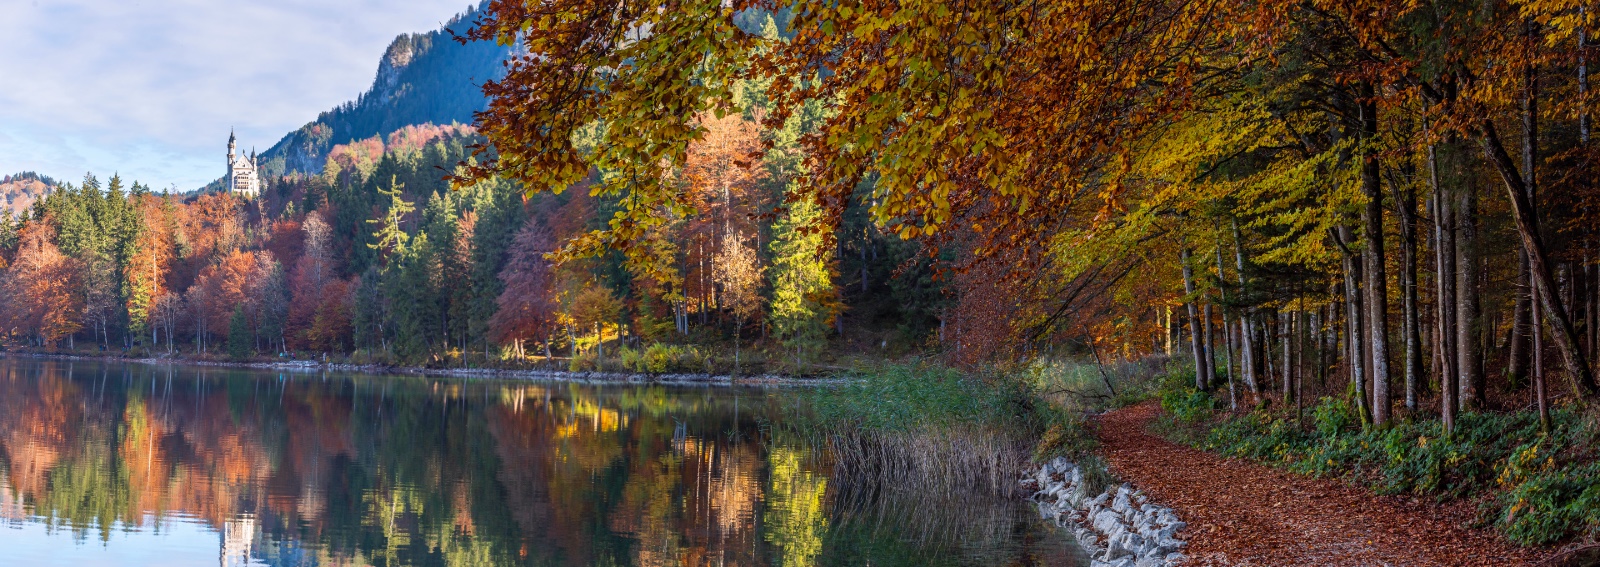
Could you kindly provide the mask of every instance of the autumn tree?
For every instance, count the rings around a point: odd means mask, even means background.
[[[739,364],[739,344],[742,328],[746,322],[760,314],[762,303],[760,292],[764,271],[755,249],[742,234],[736,232],[725,235],[714,268],[714,277],[720,288],[724,306],[734,315],[735,374]]]
[[[592,333],[597,360],[603,360],[605,336],[608,327],[616,322],[623,305],[610,289],[597,282],[590,282],[574,294],[570,296],[566,310],[573,325],[587,333]]]
[[[8,327],[20,328],[37,339],[40,345],[54,346],[77,331],[81,325],[84,298],[77,288],[80,271],[73,260],[62,253],[53,242],[55,234],[52,226],[47,222],[30,222],[20,231],[17,253],[3,280],[4,310]]]
[[[512,346],[519,360],[525,357],[524,344],[529,339],[543,339],[546,357],[550,356],[550,345],[556,322],[557,301],[553,269],[546,255],[554,251],[555,245],[549,230],[537,224],[528,224],[518,232],[512,246],[510,258],[499,276],[505,287],[497,299],[497,309],[490,321],[490,328],[496,341]]]

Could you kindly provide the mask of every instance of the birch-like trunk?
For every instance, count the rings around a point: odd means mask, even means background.
[[[1210,383],[1209,366],[1205,360],[1201,336],[1199,314],[1194,301],[1195,288],[1193,270],[1189,263],[1191,252],[1185,248],[1181,253],[1182,272],[1187,300],[1185,304],[1189,320],[1191,350],[1195,365],[1195,384],[1197,389],[1203,390]]]

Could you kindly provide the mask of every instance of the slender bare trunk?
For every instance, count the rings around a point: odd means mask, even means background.
[[[1458,206],[1455,210],[1457,269],[1458,278],[1456,291],[1457,309],[1456,325],[1457,337],[1459,408],[1464,410],[1484,407],[1485,396],[1483,362],[1480,343],[1482,325],[1479,294],[1480,265],[1477,250],[1476,204],[1477,200],[1474,182],[1465,176],[1460,176],[1461,181]]]
[[[1209,391],[1216,378],[1216,359],[1214,345],[1213,324],[1213,310],[1209,300],[1203,305],[1202,316],[1202,327],[1204,331],[1202,344],[1207,370],[1207,381],[1203,389]]]
[[[1383,425],[1388,421],[1391,402],[1389,390],[1387,283],[1384,246],[1382,191],[1378,158],[1370,147],[1364,152],[1361,177],[1363,190],[1368,200],[1362,215],[1367,246],[1365,257],[1365,305],[1368,311],[1367,322],[1372,384],[1372,416],[1375,425]],[[1377,135],[1377,114],[1376,103],[1372,101],[1372,89],[1370,84],[1363,88],[1366,101],[1359,105],[1363,139],[1371,144]]]
[[[1534,396],[1542,431],[1549,431],[1550,425],[1549,409],[1546,394],[1546,387],[1543,369],[1543,338],[1542,319],[1536,309],[1532,316],[1533,371],[1532,369]]]
[[[1195,365],[1195,385],[1197,389],[1204,390],[1210,382],[1209,367],[1204,356],[1205,350],[1202,344],[1202,335],[1201,324],[1198,310],[1194,302],[1195,288],[1193,270],[1189,262],[1191,253],[1187,248],[1181,251],[1182,271],[1186,295],[1185,303],[1190,325],[1190,337],[1191,349]]]
[[[1433,193],[1431,200],[1434,220],[1436,279],[1436,330],[1439,356],[1438,374],[1441,397],[1441,416],[1447,433],[1452,432],[1456,413],[1456,366],[1457,362],[1454,326],[1455,322],[1455,243],[1451,199],[1443,192],[1439,180],[1437,149],[1431,144],[1428,148],[1428,160]]]
[[[1400,239],[1402,255],[1402,272],[1401,276],[1403,317],[1402,328],[1404,355],[1403,368],[1405,384],[1404,403],[1407,410],[1413,411],[1417,410],[1420,380],[1424,373],[1422,366],[1422,348],[1420,316],[1418,301],[1418,248],[1416,206],[1416,193],[1413,185],[1406,183],[1403,189],[1398,183],[1392,187],[1400,224]]]
[[[1256,376],[1254,349],[1254,327],[1253,314],[1250,307],[1241,302],[1240,311],[1240,344],[1241,352],[1240,369],[1247,387],[1251,393],[1253,402],[1259,404],[1262,391]],[[1232,226],[1235,248],[1235,261],[1239,286],[1241,294],[1248,294],[1242,238],[1237,219],[1233,219]]]
[[[1294,331],[1294,312],[1280,312],[1279,321],[1281,354],[1282,358],[1279,369],[1281,376],[1282,399],[1285,404],[1294,399],[1293,382],[1293,367],[1292,338]]]
[[[1369,423],[1371,416],[1367,402],[1365,364],[1367,360],[1363,337],[1364,333],[1362,297],[1359,285],[1362,255],[1346,248],[1343,257],[1344,295],[1346,307],[1346,336],[1347,358],[1355,402],[1363,423]],[[1340,233],[1340,238],[1343,243],[1350,243],[1353,239],[1348,227],[1342,226],[1337,229]]]
[[[1235,342],[1233,338],[1233,326],[1229,315],[1228,300],[1225,287],[1219,284],[1226,282],[1222,249],[1219,241],[1215,249],[1217,273],[1219,288],[1224,306],[1222,310],[1223,322],[1223,333],[1225,347],[1230,410],[1238,410],[1238,400],[1236,384],[1236,377]]]

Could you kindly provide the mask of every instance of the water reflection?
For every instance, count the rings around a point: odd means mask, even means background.
[[[762,424],[774,419],[783,391],[563,384],[283,373],[202,368],[0,359],[0,523],[0,564],[443,565],[1074,565],[1080,561],[1061,534],[1044,526],[1017,504],[893,495],[868,502],[834,502],[819,456],[764,436]]]

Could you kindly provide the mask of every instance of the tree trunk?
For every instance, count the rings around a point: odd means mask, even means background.
[[[1400,240],[1402,256],[1402,328],[1404,355],[1403,368],[1405,384],[1404,403],[1408,411],[1418,410],[1419,383],[1424,372],[1422,365],[1422,346],[1418,300],[1418,252],[1416,206],[1416,191],[1408,183],[1403,190],[1397,182],[1392,185],[1400,226]]]
[[[1202,307],[1202,327],[1204,331],[1202,344],[1207,370],[1207,380],[1202,390],[1209,391],[1216,379],[1216,360],[1214,344],[1213,313],[1212,305],[1209,300]]]
[[[1279,312],[1279,327],[1281,335],[1280,341],[1282,358],[1279,369],[1282,380],[1282,400],[1286,404],[1294,398],[1293,383],[1292,342],[1291,338],[1294,334],[1294,312]]]
[[[1255,360],[1253,344],[1254,325],[1251,309],[1241,300],[1240,315],[1240,343],[1241,353],[1240,368],[1247,387],[1251,393],[1253,402],[1260,404],[1261,388],[1255,372]],[[1239,286],[1241,295],[1248,296],[1247,282],[1245,272],[1245,258],[1242,245],[1242,238],[1237,219],[1232,219],[1232,226],[1235,248],[1235,261]]]
[[[1190,324],[1190,333],[1191,353],[1194,358],[1195,370],[1195,387],[1203,391],[1210,382],[1209,369],[1204,356],[1204,351],[1198,310],[1194,302],[1195,288],[1193,270],[1189,262],[1191,254],[1190,250],[1185,249],[1181,251],[1182,272],[1186,294],[1185,303]]]
[[[1540,422],[1541,430],[1548,432],[1550,428],[1550,421],[1543,367],[1543,338],[1542,319],[1536,309],[1532,317],[1533,370],[1532,371],[1535,402]]]
[[[1436,308],[1437,312],[1435,328],[1439,354],[1438,374],[1441,403],[1441,416],[1446,433],[1452,432],[1456,410],[1456,367],[1457,359],[1454,327],[1455,323],[1455,243],[1451,199],[1443,193],[1439,184],[1437,149],[1430,144],[1428,151],[1430,178],[1433,191],[1431,202],[1434,219],[1436,274]]]
[[[1457,233],[1456,243],[1458,280],[1456,289],[1457,315],[1455,320],[1457,333],[1458,379],[1458,406],[1462,411],[1483,407],[1485,398],[1484,377],[1480,340],[1482,327],[1479,294],[1480,265],[1477,251],[1476,206],[1477,200],[1474,182],[1462,175],[1458,205],[1454,210]]]
[[[1361,178],[1363,190],[1368,200],[1362,215],[1367,244],[1364,287],[1369,335],[1372,393],[1371,404],[1374,425],[1383,425],[1388,421],[1390,408],[1388,351],[1387,346],[1388,323],[1387,310],[1387,288],[1384,246],[1382,191],[1378,158],[1369,148],[1363,158]],[[1374,144],[1377,134],[1377,114],[1376,103],[1372,101],[1371,85],[1365,85],[1364,92],[1368,101],[1360,103],[1361,125],[1364,140]]]
[[[1529,352],[1528,339],[1531,325],[1530,316],[1530,306],[1531,290],[1529,265],[1526,252],[1518,249],[1519,264],[1517,279],[1514,291],[1515,296],[1510,337],[1508,339],[1510,349],[1507,362],[1506,374],[1507,382],[1513,387],[1520,387],[1528,376],[1528,364]]]
[[[1215,248],[1219,290],[1224,306],[1222,310],[1223,322],[1223,335],[1226,355],[1227,374],[1230,410],[1238,410],[1238,400],[1236,384],[1236,377],[1235,342],[1233,338],[1233,326],[1229,314],[1228,301],[1225,287],[1220,285],[1225,279],[1224,261],[1220,241]]]
[[[1339,226],[1337,230],[1343,257],[1344,296],[1346,307],[1346,337],[1347,357],[1355,402],[1364,425],[1370,422],[1371,416],[1367,402],[1365,366],[1367,350],[1364,345],[1364,331],[1362,298],[1359,283],[1362,260],[1360,254],[1348,248],[1354,239],[1348,226]]]
[[[1528,198],[1526,183],[1505,149],[1492,122],[1484,118],[1479,124],[1482,148],[1488,159],[1500,174],[1507,188],[1519,237],[1529,257],[1531,275],[1544,316],[1548,321],[1561,354],[1571,388],[1580,400],[1590,402],[1600,398],[1600,393],[1585,355],[1579,348],[1575,330],[1566,310],[1554,296],[1554,283],[1545,247],[1538,229],[1538,221],[1533,209],[1533,202]]]

